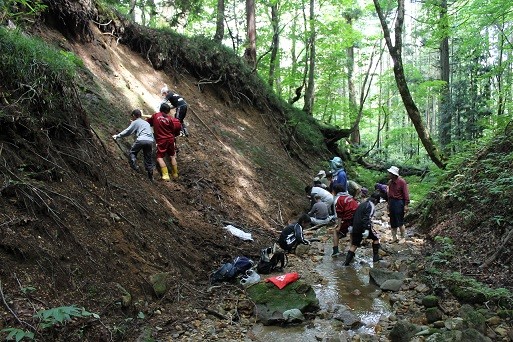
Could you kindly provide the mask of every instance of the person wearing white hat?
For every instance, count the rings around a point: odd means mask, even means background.
[[[392,242],[398,242],[397,233],[398,227],[400,230],[400,234],[401,238],[405,238],[404,216],[407,211],[410,200],[408,186],[406,182],[399,174],[399,168],[395,166],[391,166],[388,170],[387,168],[389,178],[388,187],[388,205],[392,235]]]
[[[316,178],[318,178],[321,183],[323,188],[327,188],[329,184],[329,182],[327,178],[326,177],[326,172],[324,170],[320,170],[316,176]]]

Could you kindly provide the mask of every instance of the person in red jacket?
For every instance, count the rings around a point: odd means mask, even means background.
[[[349,232],[351,238],[350,226],[352,225],[353,216],[358,206],[358,202],[350,195],[345,190],[344,184],[338,183],[334,185],[333,192],[335,195],[335,199],[334,203],[335,211],[337,217],[340,221],[338,226],[333,232],[333,248],[332,257],[336,257],[340,254],[339,249],[339,239],[346,236]]]
[[[169,115],[171,109],[169,105],[163,102],[160,107],[160,111],[154,114],[149,118],[147,120],[150,125],[153,126],[157,149],[156,157],[162,172],[162,178],[165,182],[170,180],[167,166],[164,159],[165,155],[169,156],[172,169],[172,175],[173,179],[178,179],[178,172],[175,149],[175,127],[171,115]]]

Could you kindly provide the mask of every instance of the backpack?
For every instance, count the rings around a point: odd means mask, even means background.
[[[239,275],[244,273],[253,267],[254,263],[251,259],[243,256],[237,256],[233,261],[228,263],[224,263],[219,269],[211,274],[210,279],[211,284],[213,284],[227,281],[228,282],[233,280]]]
[[[257,272],[261,274],[269,274],[274,271],[281,271],[288,263],[288,259],[285,253],[281,252],[277,252],[273,254],[273,256],[269,259],[269,254],[273,248],[268,247],[261,250],[260,260],[257,266]],[[278,263],[281,265],[278,267]]]
[[[172,120],[171,118],[174,127],[173,128],[173,134],[175,137],[180,135],[180,133],[182,129],[182,125],[179,119],[173,117]]]

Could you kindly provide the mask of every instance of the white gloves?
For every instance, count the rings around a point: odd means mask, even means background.
[[[367,239],[369,235],[369,230],[365,230],[362,234],[362,238],[365,239]]]
[[[115,140],[116,140],[120,137],[118,136],[120,135],[116,134],[111,137]]]

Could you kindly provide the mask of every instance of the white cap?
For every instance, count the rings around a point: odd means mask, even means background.
[[[165,94],[167,94],[169,90],[167,86],[168,85],[164,85],[164,86],[161,90],[161,94],[167,93]]]

